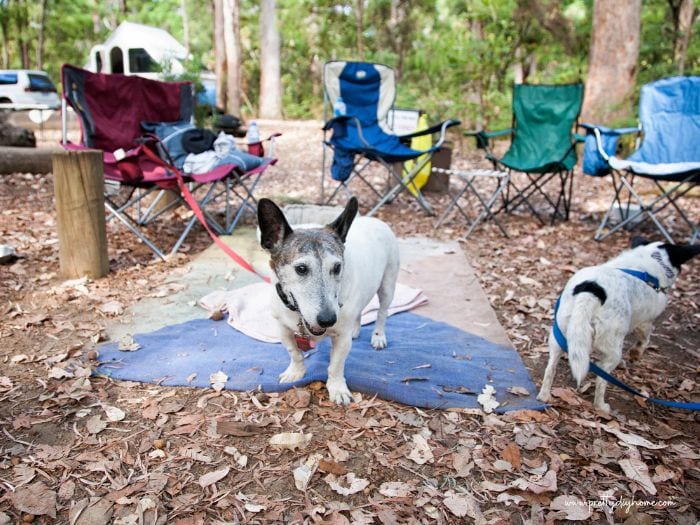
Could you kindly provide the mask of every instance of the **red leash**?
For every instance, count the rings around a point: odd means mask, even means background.
[[[216,235],[207,222],[196,200],[191,193],[185,182],[181,172],[173,165],[167,163],[153,152],[150,148],[144,146],[143,151],[150,159],[167,169],[175,173],[178,185],[183,195],[185,200],[199,221],[208,233],[213,241],[218,246],[241,267],[259,277],[265,282],[270,283],[271,279],[257,271],[251,264],[225,243]]]

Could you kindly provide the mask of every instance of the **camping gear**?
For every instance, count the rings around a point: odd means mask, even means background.
[[[333,201],[340,191],[344,191],[348,196],[352,195],[349,185],[353,179],[359,178],[371,189],[377,200],[367,215],[371,216],[383,205],[390,202],[407,188],[444,142],[447,128],[460,124],[459,120],[447,120],[429,128],[406,135],[395,135],[389,126],[387,116],[394,103],[396,91],[395,71],[386,65],[361,62],[331,61],[324,64],[324,115],[329,115],[340,96],[345,104],[346,114],[333,117],[324,124],[323,170],[321,180],[321,201],[327,204]],[[387,172],[388,183],[386,188],[373,185],[366,170],[377,161]],[[424,150],[417,150],[405,144],[415,137],[439,134],[439,138],[434,145]],[[433,216],[434,212],[420,191],[416,191],[413,196],[425,212]],[[329,197],[325,199],[325,179],[328,172],[337,185]],[[402,169],[403,161],[419,159],[409,172]],[[329,138],[325,132],[332,132]]]

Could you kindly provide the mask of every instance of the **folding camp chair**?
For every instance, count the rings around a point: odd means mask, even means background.
[[[174,170],[173,150],[168,151],[170,138],[193,127],[194,94],[191,82],[161,82],[133,76],[97,74],[66,64],[62,69],[63,93],[63,145],[68,149],[99,149],[103,151],[105,182],[105,205],[110,217],[117,219],[132,232],[160,258],[176,253],[198,220],[194,215],[185,224],[182,232],[169,251],[158,247],[144,231],[167,212],[183,204]],[[256,211],[256,200],[253,194],[262,174],[275,160],[271,158],[257,159],[248,155],[249,163],[221,164],[201,174],[185,174],[184,179],[211,228],[218,234],[231,234],[246,210]],[[72,106],[78,116],[81,128],[81,144],[69,144],[66,137],[66,105]],[[146,136],[143,125],[148,122],[168,128],[173,132],[168,137]],[[213,206],[223,204],[223,218],[218,218]],[[169,192],[178,198],[168,200],[163,197]]]
[[[643,86],[640,95],[639,116],[640,128],[612,129],[589,124],[581,124],[587,130],[583,168],[585,174],[596,176],[611,175],[614,194],[612,201],[595,235],[595,240],[601,240],[622,229],[631,229],[650,219],[656,228],[669,242],[673,242],[671,231],[675,221],[689,228],[690,241],[695,242],[699,235],[696,205],[694,221],[683,198],[700,183],[700,76],[666,78]],[[643,138],[636,151],[624,160],[615,156],[617,143],[620,136],[627,133],[642,133]],[[654,190],[651,194],[645,193],[638,183],[639,179],[650,182]]]
[[[511,211],[524,204],[530,209],[540,222],[544,223],[536,205],[535,198],[543,200],[546,206],[552,208],[551,223],[559,217],[565,220],[569,218],[573,179],[573,169],[577,161],[575,146],[577,141],[574,131],[582,103],[583,87],[581,83],[561,85],[515,84],[513,92],[513,128],[496,131],[465,132],[465,135],[474,136],[478,147],[486,151],[486,158],[492,162],[495,170],[507,172],[510,176],[504,193],[502,206],[496,211]],[[490,139],[511,134],[511,145],[501,159],[493,152]],[[521,173],[525,183],[519,183],[515,173]]]
[[[421,207],[432,216],[434,212],[418,188],[412,182],[444,142],[447,128],[460,124],[459,120],[448,120],[424,130],[404,135],[394,135],[387,122],[387,116],[395,101],[396,83],[394,70],[385,65],[360,62],[330,61],[325,64],[323,77],[325,118],[324,135],[323,167],[321,183],[321,202],[327,204],[334,200],[340,191],[350,194],[349,183],[356,178],[362,180],[371,190],[378,199],[367,215],[372,215],[383,205],[390,202],[405,190],[414,197]],[[367,176],[369,168],[376,161],[387,170],[388,177],[387,188],[377,188]],[[415,150],[405,144],[413,137],[439,133],[439,138],[433,146],[425,150]],[[337,115],[329,121],[327,110],[335,105],[340,96],[347,107],[345,115]],[[328,164],[330,177],[339,183],[328,199],[325,198],[325,180]],[[416,160],[411,168],[406,170],[403,163],[408,160]],[[329,139],[325,133],[333,130]],[[332,153],[332,162],[327,161]]]

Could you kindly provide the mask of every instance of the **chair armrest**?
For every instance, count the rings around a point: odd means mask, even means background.
[[[490,139],[510,134],[512,134],[513,130],[512,128],[507,128],[502,130],[487,131],[483,130],[473,131],[465,131],[464,134],[466,136],[473,136],[475,139],[477,148],[489,150]]]
[[[423,136],[429,134],[433,134],[439,132],[444,135],[444,131],[450,127],[456,126],[461,124],[461,121],[454,119],[448,119],[430,127],[423,130],[420,130],[412,133],[400,135],[397,137],[402,141],[416,137]]]
[[[613,128],[610,128],[603,126],[595,124],[585,123],[579,123],[578,126],[585,129],[588,132],[592,132],[597,129],[601,132],[618,134],[619,135],[642,132],[640,127]]]
[[[371,146],[364,137],[362,130],[362,125],[358,118],[353,116],[347,115],[342,115],[333,118],[326,122],[323,127],[323,131],[327,131],[333,129],[335,134],[335,129],[338,125],[342,126],[346,126],[352,121],[356,126],[359,139],[365,148],[371,148]]]
[[[472,136],[481,135],[487,138],[493,138],[513,133],[513,128],[505,128],[507,129],[500,130],[488,131],[484,130],[474,131],[465,131],[464,134],[466,136]]]
[[[608,128],[603,126],[587,123],[580,123],[578,126],[586,130],[587,134],[591,134],[595,137],[597,149],[601,157],[607,161],[608,161],[611,155],[606,152],[602,143],[601,134],[624,135],[622,134],[640,133],[642,129],[638,127],[616,128]]]

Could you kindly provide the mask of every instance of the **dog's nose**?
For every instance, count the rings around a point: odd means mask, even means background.
[[[317,317],[317,324],[323,328],[327,328],[332,326],[337,322],[337,317],[335,313],[331,311],[326,312],[321,312]]]

